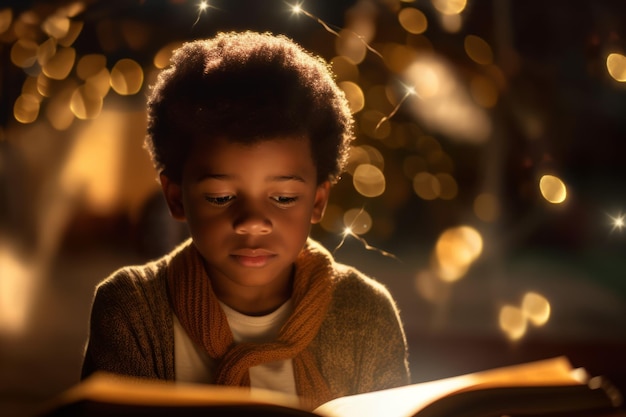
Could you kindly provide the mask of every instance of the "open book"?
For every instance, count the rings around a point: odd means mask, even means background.
[[[136,416],[140,415],[161,416],[169,415],[184,416],[201,415],[228,416],[375,417],[482,417],[519,416],[582,416],[597,415],[626,416],[626,412],[622,407],[622,396],[615,388],[599,377],[589,378],[583,369],[574,369],[565,356],[510,366],[396,388],[334,399],[312,411],[303,410],[297,397],[265,390],[223,386],[199,385],[140,380],[106,374],[96,374],[66,392],[40,415],[47,417],[58,416]]]

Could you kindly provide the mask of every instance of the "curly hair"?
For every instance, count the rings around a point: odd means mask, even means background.
[[[211,39],[187,42],[174,52],[170,66],[160,73],[148,99],[148,125],[145,145],[158,171],[174,181],[180,181],[184,164],[195,141],[210,141],[215,138],[225,138],[230,141],[245,143],[284,137],[304,137],[309,139],[313,159],[316,166],[318,183],[328,180],[335,183],[344,169],[353,135],[353,120],[346,98],[335,82],[327,63],[284,36],[246,31],[221,33]]]

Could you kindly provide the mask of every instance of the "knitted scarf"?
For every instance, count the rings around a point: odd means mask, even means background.
[[[249,368],[260,364],[293,358],[294,375],[297,392],[306,407],[311,409],[331,399],[331,393],[315,362],[310,346],[322,323],[331,300],[333,283],[333,261],[331,255],[319,244],[309,239],[296,260],[292,299],[294,311],[280,331],[277,340],[267,343],[235,343],[225,314],[219,304],[203,264],[202,257],[190,241],[183,244],[170,260],[168,271],[168,290],[171,305],[176,315],[191,339],[205,350],[217,363],[215,383],[223,385],[250,386]]]

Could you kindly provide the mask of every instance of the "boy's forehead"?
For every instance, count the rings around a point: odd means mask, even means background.
[[[302,135],[283,135],[279,136],[258,137],[250,138],[233,138],[226,136],[211,137],[213,136],[200,137],[195,140],[192,146],[191,152],[207,152],[216,153],[225,152],[252,151],[260,149],[274,149],[275,151],[288,152],[295,149],[301,150],[311,150],[309,137]]]
[[[310,140],[303,136],[281,136],[277,137],[257,139],[250,141],[231,140],[225,137],[213,138],[204,141],[200,140],[196,141],[195,145],[191,150],[188,160],[188,166],[199,175],[201,170],[205,174],[214,174],[217,172],[206,172],[216,170],[222,173],[234,172],[243,167],[258,168],[263,168],[269,171],[274,170],[278,172],[282,169],[289,169],[296,171],[316,169],[310,146]]]

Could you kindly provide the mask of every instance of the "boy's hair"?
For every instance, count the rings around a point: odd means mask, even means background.
[[[318,183],[328,180],[336,182],[345,166],[353,133],[353,120],[346,98],[333,79],[328,64],[284,36],[249,32],[237,32],[221,33],[212,39],[187,42],[173,53],[170,67],[160,73],[148,100],[148,127],[145,143],[157,170],[176,182],[181,181],[182,169],[194,141],[210,141],[214,138],[224,138],[241,143],[251,143],[261,140],[290,137],[308,138],[317,172]]]

